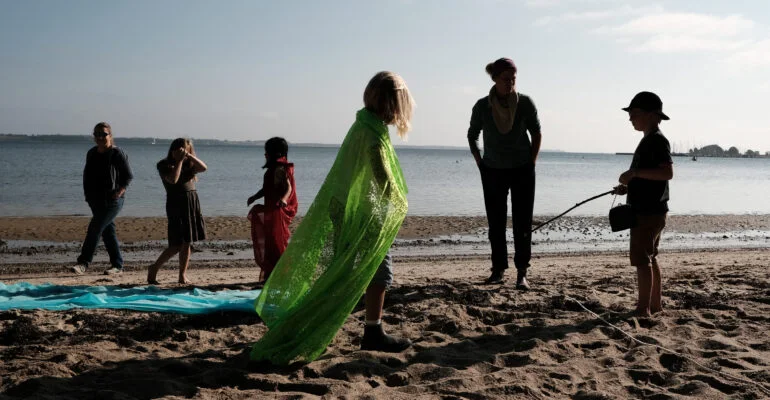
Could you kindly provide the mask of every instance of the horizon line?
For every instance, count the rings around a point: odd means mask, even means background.
[[[404,147],[434,149],[446,149],[467,150],[468,146],[436,145],[415,145],[398,143],[394,143],[394,147]],[[194,141],[209,141],[236,144],[241,143],[246,143],[255,145],[264,144],[265,140],[241,140],[225,139],[201,138],[189,137]],[[92,135],[83,134],[79,135],[73,134],[27,134],[5,133],[0,133],[0,137],[6,136],[29,137],[40,137],[51,136],[80,138],[85,137],[89,137]],[[294,146],[317,147],[339,147],[341,143],[296,142],[295,142],[288,142]],[[126,140],[141,140],[164,141],[171,143],[174,139],[169,138],[145,137],[141,136],[131,136],[129,137],[121,137],[115,141]],[[583,152],[574,152],[557,149],[541,149],[541,152],[562,153],[574,153],[579,154]],[[604,153],[599,152],[595,153],[582,153],[585,154],[614,154],[612,153]]]

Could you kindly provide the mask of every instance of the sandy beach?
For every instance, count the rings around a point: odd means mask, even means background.
[[[385,329],[409,337],[416,345],[400,354],[359,351],[363,320],[363,302],[359,304],[322,357],[309,364],[282,368],[248,362],[248,347],[267,330],[255,314],[221,313],[199,316],[106,310],[0,312],[0,398],[74,399],[79,398],[144,399],[157,398],[234,399],[259,398],[361,398],[404,399],[462,398],[609,399],[642,398],[667,399],[770,399],[770,281],[768,277],[770,216],[725,216],[671,216],[662,248],[664,311],[650,320],[629,317],[636,298],[635,272],[628,264],[621,234],[613,234],[619,246],[607,249],[585,245],[610,235],[602,218],[577,218],[563,220],[539,235],[530,274],[531,292],[515,291],[510,279],[498,287],[479,284],[489,273],[488,251],[483,242],[484,217],[408,217],[394,250],[396,283],[386,298]],[[157,218],[119,218],[119,235],[125,246],[127,272],[117,278],[100,275],[101,266],[85,276],[72,276],[63,270],[89,219],[78,217],[0,218],[0,258],[0,279],[4,283],[26,282],[71,285],[142,285],[147,267],[141,252],[157,253],[165,236],[165,220]],[[193,255],[190,275],[197,287],[209,290],[252,289],[258,272],[248,255],[248,225],[243,218],[218,217],[207,220],[213,243]],[[554,243],[544,240],[569,232],[563,240],[584,245],[586,250],[551,251]],[[173,261],[158,275],[164,287],[174,288],[175,268]],[[596,314],[584,310],[575,299]]]

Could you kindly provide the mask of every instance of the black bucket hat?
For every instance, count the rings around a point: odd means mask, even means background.
[[[646,91],[644,91],[635,95],[628,107],[622,108],[622,110],[627,112],[634,108],[638,108],[648,112],[653,112],[659,115],[663,120],[667,120],[671,119],[662,111],[662,102],[659,96],[654,93]]]

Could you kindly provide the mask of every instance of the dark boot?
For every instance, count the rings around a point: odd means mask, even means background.
[[[486,285],[487,284],[500,284],[504,282],[504,270],[493,270],[491,276],[485,280]]]
[[[400,338],[389,335],[385,333],[381,324],[376,325],[366,325],[363,338],[361,342],[361,350],[369,350],[396,353],[403,351],[410,347],[412,344],[410,340],[406,338]]]

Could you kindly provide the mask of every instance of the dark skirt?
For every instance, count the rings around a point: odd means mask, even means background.
[[[166,208],[168,223],[168,242],[170,246],[176,246],[185,243],[191,243],[206,239],[206,234],[205,223],[202,216],[199,199],[196,191],[190,191],[172,195],[167,195]]]

